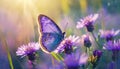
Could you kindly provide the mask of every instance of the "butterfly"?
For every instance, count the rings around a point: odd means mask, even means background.
[[[59,45],[64,38],[64,36],[65,32],[62,32],[60,28],[58,26],[52,19],[45,15],[41,14],[38,16],[38,18],[39,24],[38,22],[39,26],[39,30],[38,28],[40,35],[39,41],[41,45],[40,45],[42,50],[47,53],[49,53],[55,50]]]

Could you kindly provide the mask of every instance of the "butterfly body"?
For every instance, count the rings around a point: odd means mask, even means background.
[[[39,20],[39,24],[40,28],[39,29],[41,34],[40,38],[41,48],[42,50],[48,53],[54,51],[58,46],[64,38],[64,35],[60,29],[54,21],[48,17],[44,15],[39,15],[38,20]]]

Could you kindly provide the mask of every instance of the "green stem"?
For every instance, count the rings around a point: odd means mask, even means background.
[[[90,51],[90,46],[88,49],[88,53],[89,57],[91,52]]]
[[[11,69],[15,69],[14,68],[11,56],[7,43],[5,38],[4,37],[4,36],[1,37],[0,35],[0,39],[3,39],[1,40],[2,42],[4,47],[5,47],[7,54],[9,62]]]
[[[93,32],[91,32],[92,35],[98,47],[100,46],[100,45],[97,40]]]
[[[15,69],[14,68],[11,56],[8,48],[7,55],[8,53],[8,58],[11,69]]]
[[[87,47],[85,47],[85,51],[87,54]]]
[[[63,59],[60,55],[53,52],[51,52],[51,54],[56,60],[61,61],[62,60],[63,62]]]

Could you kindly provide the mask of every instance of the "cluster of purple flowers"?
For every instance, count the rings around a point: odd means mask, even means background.
[[[85,66],[86,68],[90,63],[94,66],[92,67],[95,68],[97,66],[102,55],[103,52],[104,54],[104,50],[108,50],[113,52],[114,57],[118,55],[114,55],[116,53],[114,52],[119,52],[120,50],[120,40],[115,40],[115,36],[117,36],[118,35],[120,31],[118,29],[117,31],[111,30],[99,30],[100,35],[100,39],[101,38],[105,39],[105,43],[104,44],[103,49],[99,50],[100,49],[91,50],[90,49],[95,47],[93,47],[93,41],[92,41],[94,38],[97,43],[100,43],[96,40],[99,39],[94,36],[93,37],[93,39],[90,34],[86,34],[81,37],[73,35],[74,36],[70,35],[69,37],[64,38],[64,39],[59,45],[53,52],[57,53],[58,54],[62,54],[60,53],[64,54],[63,58],[65,59],[61,61],[65,63],[65,67],[63,68],[72,69],[78,69]],[[36,50],[37,52],[40,48],[40,47],[39,43],[29,43],[28,45],[24,45],[18,48],[17,53],[16,51],[17,56],[27,56],[29,60],[33,61],[34,59],[35,61],[35,56]],[[78,22],[77,23],[76,28],[81,28],[86,27],[86,28],[88,32],[86,33],[91,33],[93,34],[94,28],[95,30],[94,24],[97,19],[99,16],[99,14],[93,14],[95,15],[90,15],[86,17],[83,19],[82,19]],[[85,48],[90,50],[87,52],[84,52],[82,55],[78,49],[80,48],[84,49]],[[83,47],[82,45],[83,43]],[[91,52],[93,53],[90,53]]]

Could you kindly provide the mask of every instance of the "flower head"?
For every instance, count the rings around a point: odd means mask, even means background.
[[[72,53],[73,49],[72,46],[77,46],[79,43],[79,37],[77,36],[78,37],[74,36],[69,36],[69,37],[64,39],[60,44],[59,47],[53,52],[59,52],[63,51],[67,54],[68,54]]]
[[[84,53],[79,56],[78,57],[80,58],[76,58],[77,56],[75,54],[67,55],[64,60],[65,63],[67,67],[67,69],[79,69],[80,66],[85,64],[86,63],[88,59],[88,55]]]
[[[119,56],[120,46],[120,39],[117,41],[113,40],[115,41],[109,41],[104,45],[103,49],[105,49],[111,51],[112,51],[112,60],[115,61],[119,58],[118,54]]]
[[[79,69],[79,64],[78,59],[75,59],[75,56],[71,55],[67,55],[64,60],[65,65],[66,63],[67,69]]]
[[[93,53],[94,56],[97,56],[97,58],[100,58],[102,54],[102,51],[100,50],[94,50]]]
[[[35,52],[40,49],[40,47],[39,43],[37,43],[31,42],[33,43],[28,43],[28,45],[23,45],[17,48],[19,49],[16,51],[17,56],[23,56],[21,57],[28,56],[29,61],[30,60],[34,60],[35,59],[34,55],[35,57]]]
[[[97,64],[98,66],[98,61],[99,61],[102,54],[102,51],[98,50],[94,50],[93,52],[93,56],[92,54],[88,59],[88,60],[91,64],[92,62],[93,68],[96,68]]]
[[[105,38],[107,40],[105,41],[113,40],[114,39],[114,35],[115,37],[120,31],[120,30],[114,31],[113,29],[111,30],[99,30],[100,34],[101,39],[102,38]]]
[[[85,47],[90,47],[92,44],[90,39],[88,35],[84,35],[82,36],[83,42]]]
[[[117,41],[113,40],[115,41],[109,41],[105,44],[104,45],[103,49],[109,50],[112,51],[120,51],[120,39]]]
[[[89,32],[92,32],[94,29],[93,23],[94,23],[97,18],[98,18],[99,14],[96,14],[92,15],[92,14],[88,16],[83,19],[82,19],[78,22],[77,23],[76,28],[81,28],[86,27]]]

